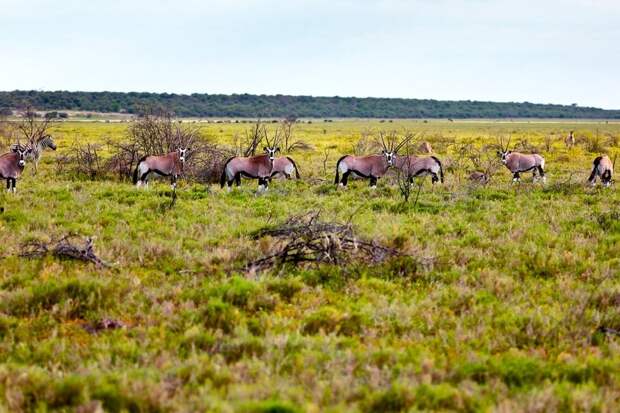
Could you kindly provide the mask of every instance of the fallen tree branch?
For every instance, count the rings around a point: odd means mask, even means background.
[[[93,239],[89,237],[85,239],[83,247],[71,243],[71,240],[77,236],[72,235],[68,235],[63,237],[57,242],[46,243],[42,241],[30,241],[23,244],[19,256],[26,258],[41,258],[49,254],[62,259],[73,259],[93,263],[97,268],[106,267],[110,267],[110,265],[100,259],[94,252],[94,244]]]
[[[311,212],[305,215],[292,217],[280,225],[260,230],[253,235],[254,240],[265,237],[271,237],[277,240],[274,252],[246,265],[246,271],[259,271],[276,266],[281,266],[287,264],[300,265],[306,263],[326,263],[339,265],[348,263],[355,259],[370,263],[379,263],[389,258],[406,255],[397,250],[381,245],[373,241],[362,240],[355,236],[351,223],[342,224],[319,221],[320,212]]]

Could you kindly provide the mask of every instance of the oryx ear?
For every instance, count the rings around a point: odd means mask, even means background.
[[[276,147],[275,151],[278,152],[280,151],[280,147]]]
[[[386,151],[384,150],[382,150],[382,154],[386,154]]]
[[[267,149],[269,148],[265,147],[262,149],[266,152],[269,150]]]
[[[10,147],[10,151],[16,153],[17,153],[19,149],[19,145],[17,144],[12,144]]]

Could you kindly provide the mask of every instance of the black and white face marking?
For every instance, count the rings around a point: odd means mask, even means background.
[[[280,151],[280,148],[278,147],[275,148],[271,147],[265,147],[264,150],[265,152],[268,156],[271,162],[272,161],[276,158],[275,157],[276,152]]]
[[[394,162],[395,152],[391,151],[390,152],[383,150],[382,152],[385,157],[387,162],[389,166],[393,166]]]
[[[16,152],[19,156],[19,157],[18,165],[21,167],[25,166],[25,160],[27,155],[32,151],[30,148],[24,149],[18,148],[16,151]]]
[[[506,164],[507,162],[507,156],[512,152],[510,151],[497,151],[497,153],[501,160],[502,164]]]
[[[189,152],[190,148],[180,148],[178,149],[179,157],[180,160],[183,164],[186,160],[187,154]]]

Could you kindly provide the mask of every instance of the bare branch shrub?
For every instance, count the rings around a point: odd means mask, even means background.
[[[309,150],[313,148],[313,146],[303,141],[299,140],[293,140],[294,130],[294,126],[296,122],[296,118],[286,118],[281,124],[281,132],[283,151],[287,153],[292,152],[296,150]]]
[[[247,264],[246,269],[250,271],[260,271],[274,267],[280,267],[287,264],[298,265],[313,263],[345,264],[357,260],[368,263],[379,263],[389,258],[404,255],[400,251],[380,245],[373,241],[368,241],[357,238],[351,223],[342,224],[320,221],[320,212],[310,212],[304,215],[291,217],[281,224],[274,227],[260,230],[253,235],[254,239],[269,237],[276,240],[273,252],[266,256]]]
[[[199,134],[196,126],[175,122],[171,114],[167,113],[154,115],[148,113],[131,123],[128,130],[129,143],[136,145],[141,153],[147,155],[163,155],[175,151],[179,148],[184,147],[184,148],[191,147],[198,138]]]
[[[46,117],[40,119],[37,113],[32,107],[28,107],[25,111],[20,114],[21,119],[15,124],[16,131],[20,138],[24,138],[27,142],[25,143],[33,146],[39,140],[48,135],[51,119]]]

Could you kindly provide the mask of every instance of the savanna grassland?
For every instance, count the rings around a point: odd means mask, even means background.
[[[255,182],[244,181],[241,189],[226,193],[217,186],[180,181],[177,202],[171,209],[168,181],[153,183],[148,190],[137,190],[129,183],[110,179],[91,181],[57,170],[55,158],[68,151],[74,141],[95,143],[125,138],[127,123],[69,122],[55,124],[51,131],[60,149],[46,153],[35,177],[29,164],[13,195],[1,194],[0,240],[0,411],[215,411],[286,412],[459,410],[464,411],[616,411],[620,410],[620,193],[615,185],[608,189],[585,186],[593,158],[603,152],[620,154],[620,123],[394,121],[390,123],[358,120],[296,124],[294,134],[313,148],[293,152],[303,180],[274,181],[266,194],[257,196]],[[252,233],[310,211],[320,211],[323,221],[352,222],[358,237],[386,245],[410,256],[372,265],[355,261],[347,265],[291,266],[259,272],[244,272],[245,263],[272,252],[276,241],[268,238],[254,239]],[[428,178],[417,197],[404,204],[392,175],[370,191],[366,182],[352,181],[345,191],[333,186],[335,160],[350,152],[364,133],[383,129],[423,133],[446,168],[446,183],[432,187]],[[533,184],[528,173],[520,185],[512,185],[510,172],[499,168],[486,187],[466,180],[473,166],[457,152],[465,143],[480,149],[510,135],[517,146],[537,150],[546,157],[548,182]],[[111,268],[49,256],[30,260],[19,256],[21,244],[31,240],[48,241],[70,234],[95,237],[95,251]],[[226,145],[248,124],[199,124],[203,138]],[[562,140],[574,128],[577,146],[568,149]],[[95,329],[104,320],[115,320],[122,328]]]

